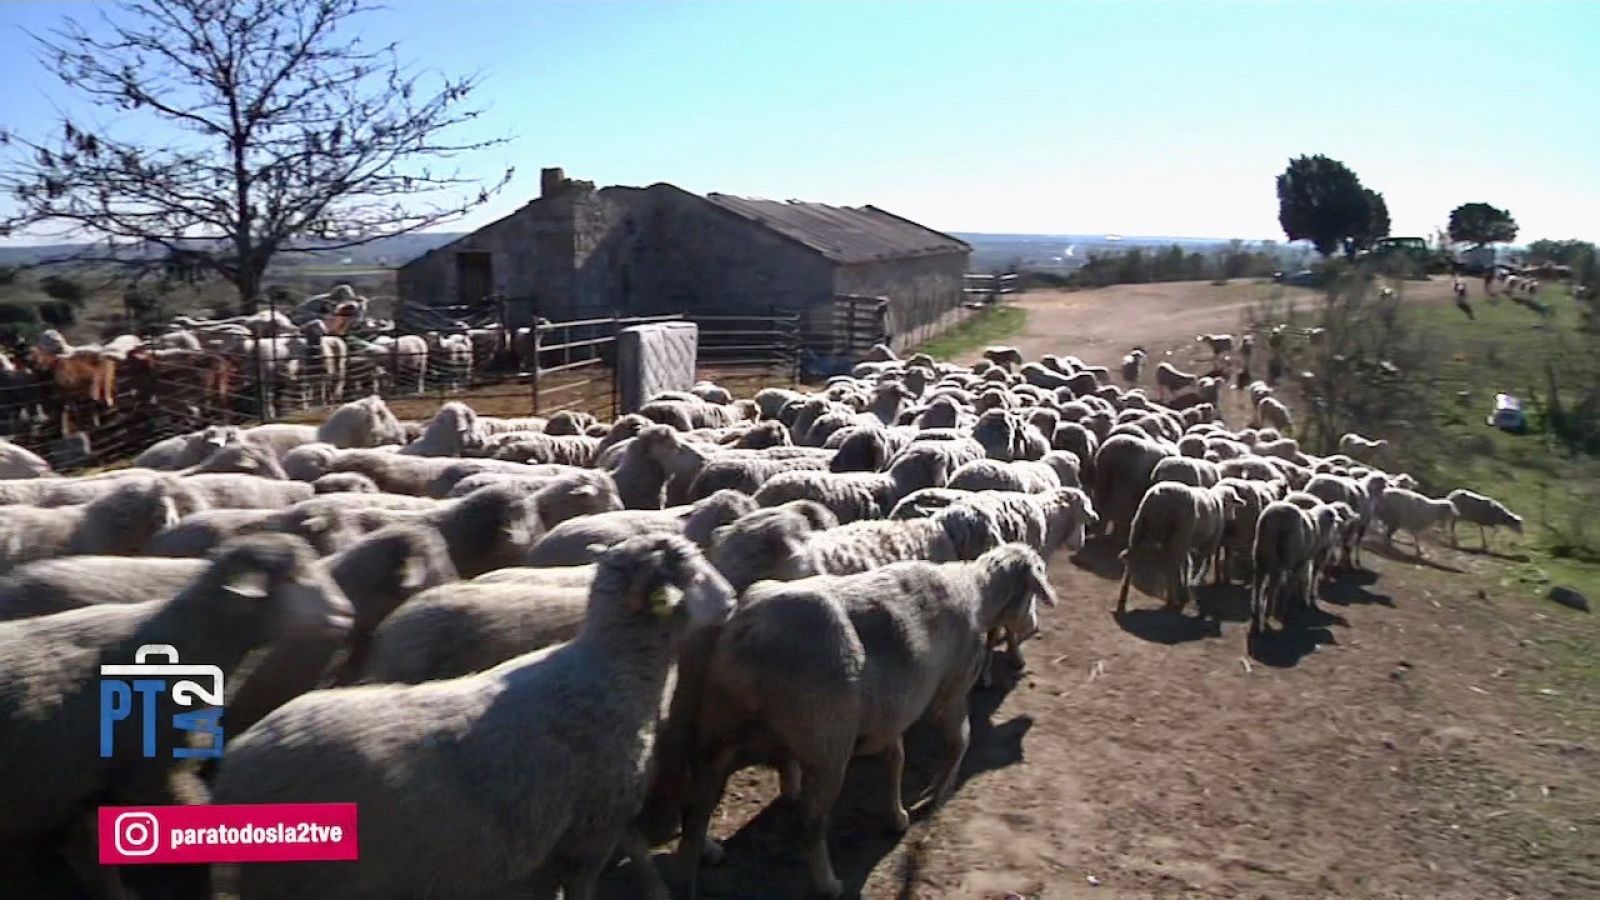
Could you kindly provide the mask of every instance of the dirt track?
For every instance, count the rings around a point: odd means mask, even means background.
[[[1596,850],[1600,755],[1526,687],[1549,664],[1543,648],[1575,619],[1511,595],[1499,560],[1432,547],[1428,566],[1367,553],[1368,571],[1323,588],[1324,622],[1246,653],[1241,589],[1202,590],[1202,605],[1224,617],[1221,627],[1156,611],[1157,601],[1136,594],[1125,617],[1112,616],[1118,567],[1107,550],[1092,546],[1075,562],[1058,555],[1051,569],[1063,605],[1047,612],[1044,635],[1027,646],[1029,669],[1013,684],[975,694],[973,740],[961,787],[948,807],[917,819],[903,838],[882,829],[881,765],[868,759],[854,765],[829,842],[846,887],[869,897],[1600,897],[1600,854]],[[1031,325],[1014,343],[1027,353],[1075,353],[1091,363],[1112,363],[1134,343],[1192,359],[1196,332],[1235,330],[1252,291],[1190,284],[1027,296]],[[808,897],[796,817],[768,773],[748,770],[731,783],[713,832],[727,839],[727,862],[705,871],[705,894],[712,897]],[[914,797],[929,779],[933,742],[913,736],[906,797]],[[608,878],[608,897],[633,896],[630,872]]]

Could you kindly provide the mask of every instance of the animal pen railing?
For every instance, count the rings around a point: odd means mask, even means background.
[[[432,343],[417,335],[347,336],[315,341],[259,341],[254,353],[142,349],[114,361],[116,376],[112,405],[81,398],[31,370],[0,371],[0,434],[46,457],[61,472],[126,460],[162,438],[212,425],[244,425],[276,421],[318,421],[327,407],[373,393],[384,396],[400,418],[425,419],[443,400],[460,399],[485,415],[549,415],[561,410],[584,411],[606,419],[617,415],[619,395],[615,372],[617,337],[627,326],[668,321],[693,321],[701,328],[697,375],[746,396],[763,386],[795,383],[798,377],[800,346],[799,316],[775,311],[768,315],[720,315],[598,316],[513,329],[498,327],[438,329]]]

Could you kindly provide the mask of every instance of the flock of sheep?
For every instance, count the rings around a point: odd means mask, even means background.
[[[819,893],[842,893],[826,845],[827,822],[852,756],[880,755],[888,762],[888,825],[903,832],[912,810],[949,799],[969,742],[968,697],[999,659],[1017,668],[1044,606],[1056,605],[1046,561],[1102,532],[1127,563],[1118,610],[1135,582],[1181,610],[1204,574],[1252,583],[1252,630],[1311,608],[1321,574],[1356,561],[1370,523],[1418,535],[1440,521],[1521,526],[1499,503],[1462,491],[1431,501],[1406,476],[1377,469],[1388,445],[1348,434],[1333,457],[1314,458],[1285,436],[1289,413],[1261,383],[1249,386],[1261,424],[1229,429],[1207,397],[1225,388],[1162,364],[1156,381],[1169,406],[1070,356],[1025,362],[1013,348],[993,348],[972,368],[877,349],[870,360],[812,393],[770,388],[745,401],[710,383],[660,397],[609,424],[581,414],[495,420],[450,401],[427,423],[399,422],[377,396],[342,405],[319,426],[212,427],[155,444],[127,469],[68,479],[17,446],[0,448],[0,759],[0,881],[19,890],[76,878],[93,895],[389,898],[502,896],[515,890],[586,898],[619,853],[630,859],[642,894],[669,896],[649,849],[679,836],[678,896],[695,897],[699,866],[723,854],[708,827],[729,775],[744,764],[772,764],[801,810],[803,850]],[[206,802],[357,802],[360,816],[359,862],[99,869],[84,855],[95,806]],[[165,644],[228,673],[225,753],[213,766],[99,753],[98,665],[127,662],[145,644]],[[943,735],[944,757],[929,790],[909,806],[901,795],[905,730],[926,719]]]

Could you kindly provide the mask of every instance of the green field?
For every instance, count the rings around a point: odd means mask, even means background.
[[[1565,287],[1546,288],[1538,299],[1552,308],[1547,319],[1504,298],[1492,303],[1473,291],[1474,322],[1450,304],[1427,304],[1414,307],[1440,363],[1430,388],[1437,401],[1433,416],[1438,435],[1412,445],[1400,439],[1406,469],[1418,475],[1430,493],[1443,493],[1454,487],[1465,487],[1498,499],[1524,517],[1526,534],[1520,543],[1528,558],[1511,566],[1507,586],[1525,585],[1527,592],[1543,594],[1551,583],[1572,585],[1592,599],[1600,599],[1600,522],[1592,521],[1600,506],[1600,459],[1568,450],[1546,428],[1550,394],[1547,362],[1557,374],[1574,370],[1570,363],[1600,343],[1580,331],[1577,304]],[[1497,391],[1523,397],[1530,431],[1516,436],[1485,424]],[[1463,546],[1477,546],[1477,530],[1469,526],[1459,530]],[[1558,383],[1557,389],[1570,391],[1562,400],[1571,405],[1578,389]],[[1491,546],[1505,548],[1505,537]]]
[[[925,353],[937,359],[950,360],[989,344],[1002,341],[1022,331],[1027,323],[1027,311],[1019,307],[1001,304],[983,310],[947,332],[916,347],[913,352]]]

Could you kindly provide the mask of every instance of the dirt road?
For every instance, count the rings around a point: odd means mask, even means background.
[[[1370,569],[1323,588],[1321,622],[1246,652],[1243,590],[1203,589],[1200,603],[1223,623],[1159,612],[1157,600],[1135,595],[1125,617],[1113,616],[1118,566],[1106,548],[1091,546],[1076,561],[1059,554],[1050,568],[1063,605],[1047,612],[1044,635],[1027,646],[1029,668],[1012,683],[975,694],[972,742],[961,787],[948,807],[916,819],[908,835],[894,836],[883,829],[881,765],[868,759],[854,765],[829,842],[846,888],[872,898],[1249,897],[1600,897],[1600,756],[1587,715],[1562,707],[1558,680],[1561,645],[1594,632],[1582,615],[1527,599],[1527,587],[1507,580],[1503,560],[1429,547],[1429,564],[1368,553]],[[1030,328],[1014,342],[1027,354],[1074,353],[1093,363],[1111,363],[1134,344],[1191,356],[1196,332],[1235,330],[1254,289],[1191,284],[1029,295]],[[808,897],[796,816],[767,773],[749,769],[732,782],[713,832],[726,839],[727,862],[704,873],[705,894],[712,897]],[[936,740],[913,732],[907,798],[928,784]],[[608,878],[608,897],[632,896],[634,883],[624,869]]]

